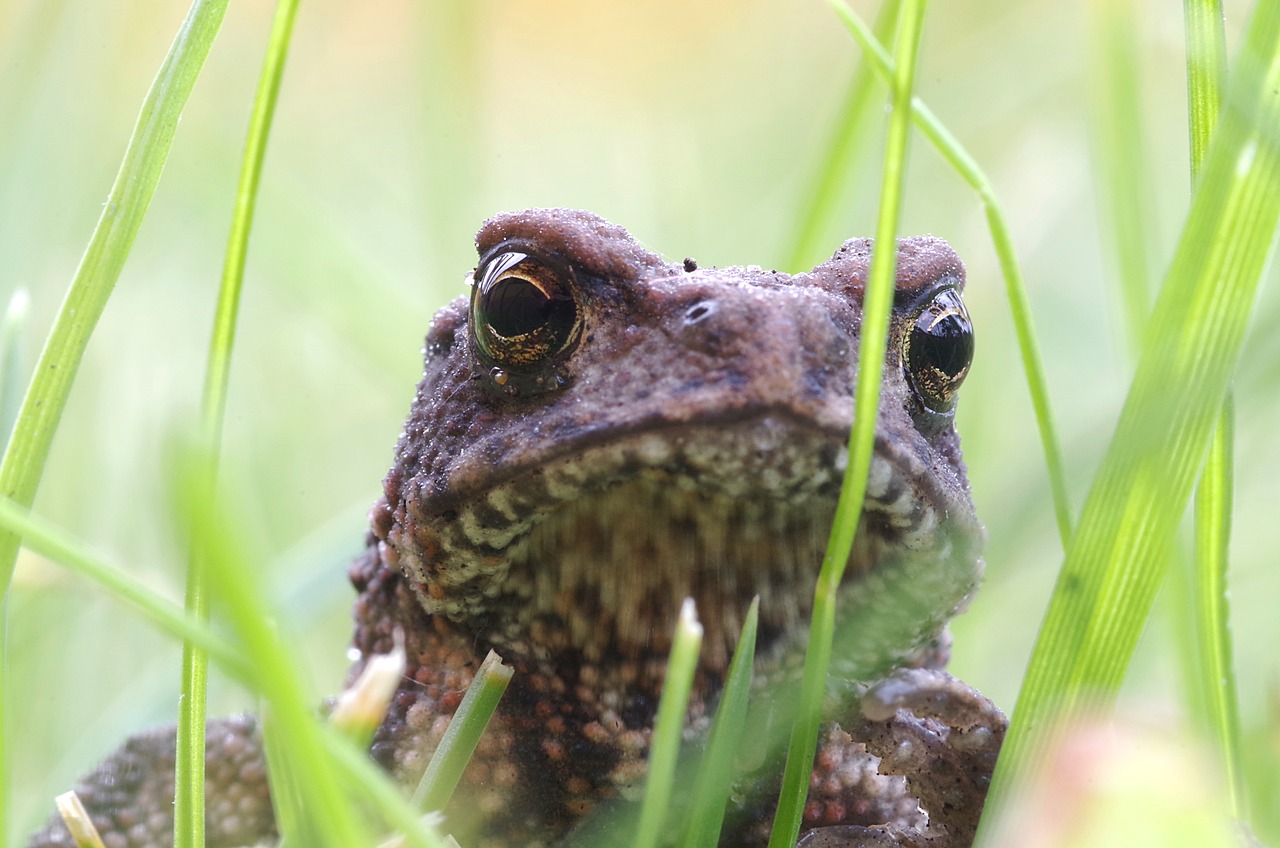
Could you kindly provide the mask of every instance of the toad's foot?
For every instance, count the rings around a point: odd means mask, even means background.
[[[173,844],[173,805],[175,762],[175,729],[169,726],[136,735],[76,785],[75,790],[108,848],[151,848]],[[250,715],[208,721],[206,736],[206,844],[212,848],[255,844],[276,834],[258,720]],[[28,842],[28,848],[72,848],[76,844],[62,820],[56,816]]]
[[[972,844],[995,762],[1007,727],[1007,718],[985,696],[943,671],[935,669],[902,669],[875,686],[862,700],[862,717],[848,723],[846,735],[829,733],[819,752],[808,805],[837,807],[851,799],[825,796],[829,782],[821,779],[822,763],[856,757],[865,751],[880,758],[879,774],[905,777],[907,792],[918,800],[928,822],[906,815],[876,826],[836,825],[816,828],[801,839],[797,848],[883,848],[887,846],[966,848]]]

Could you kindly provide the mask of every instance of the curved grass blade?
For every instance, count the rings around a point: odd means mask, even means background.
[[[206,374],[203,399],[205,456],[209,458],[207,486],[213,487],[225,408],[231,356],[248,241],[267,142],[297,8],[297,0],[279,0],[252,112],[222,277]],[[174,809],[175,848],[200,848],[204,843],[204,747],[208,660],[199,646],[186,641],[182,650],[182,695],[179,708]],[[205,621],[209,615],[202,550],[193,547],[188,554],[185,606],[192,616]]]
[[[42,351],[16,421],[14,432],[0,466],[0,494],[28,507],[37,489],[56,427],[88,340],[124,265],[158,183],[182,111],[222,21],[228,0],[195,0],[149,91],[101,216]],[[7,591],[20,539],[10,533],[0,533],[0,585]]]
[[[350,799],[343,791],[331,757],[326,756],[321,738],[325,732],[335,732],[323,726],[303,692],[296,671],[299,664],[274,626],[274,618],[261,595],[248,562],[250,558],[234,529],[243,523],[225,507],[208,484],[207,470],[212,460],[196,455],[183,467],[177,491],[182,523],[190,527],[191,543],[204,551],[210,587],[246,657],[251,661],[255,688],[264,696],[264,735],[274,736],[267,742],[270,778],[282,836],[298,845],[343,847],[372,844],[372,836],[356,814]],[[281,805],[296,799],[298,808],[281,810]],[[288,786],[288,791],[276,795],[277,786]],[[291,823],[299,829],[290,833]]]
[[[872,101],[872,77],[864,66],[856,71],[840,110],[837,124],[827,143],[827,148],[807,195],[809,202],[801,217],[794,241],[786,253],[783,267],[791,271],[801,270],[817,259],[823,226],[831,220],[842,189],[859,150],[871,133],[863,131]],[[876,34],[880,40],[888,37],[899,14],[901,0],[884,0],[877,15]]]
[[[1257,5],[1176,253],[1146,331],[1141,358],[1115,433],[1087,501],[1043,623],[993,783],[991,800],[996,803],[1022,779],[1051,740],[1053,723],[1093,703],[1109,704],[1115,697],[1160,582],[1176,526],[1187,505],[1239,353],[1261,275],[1280,214],[1280,4]]]
[[[1094,143],[1098,190],[1105,233],[1115,256],[1129,338],[1136,346],[1148,317],[1151,302],[1150,209],[1153,193],[1147,171],[1148,150],[1143,123],[1136,36],[1137,3],[1112,0],[1095,0],[1091,5],[1097,52],[1092,63],[1094,81]]]
[[[791,848],[797,839],[816,747],[822,703],[834,637],[837,590],[850,554],[863,503],[873,447],[896,264],[896,238],[906,161],[915,68],[924,14],[925,0],[908,0],[904,4],[897,37],[898,71],[894,77],[876,239],[864,295],[854,419],[849,438],[849,463],[843,479],[829,542],[818,578],[800,693],[800,707],[792,730],[781,792],[769,842],[770,848]]]
[[[131,605],[145,618],[170,635],[196,643],[217,660],[225,671],[240,682],[250,685],[252,680],[248,665],[232,645],[204,622],[197,620],[175,604],[148,588],[121,568],[104,562],[80,542],[48,522],[33,515],[10,499],[0,498],[0,527],[22,537],[24,547],[99,584],[123,601]]]
[[[1029,301],[1006,218],[990,182],[975,161],[919,98],[912,98],[912,118],[916,126],[942,156],[977,193],[984,207],[993,244],[1001,267],[1026,379],[1044,455],[1060,538],[1065,550],[1071,535],[1073,522],[1061,448],[1048,396],[1047,379],[1032,323]],[[832,6],[883,81],[890,81],[896,72],[896,65],[866,24],[841,0],[831,0]]]
[[[1233,815],[1242,822],[1247,816],[1247,800],[1240,748],[1240,722],[1232,654],[1227,597],[1228,550],[1231,531],[1234,442],[1234,402],[1228,392],[1195,499],[1197,589],[1194,602],[1199,680],[1203,697],[1194,701],[1205,710],[1201,720],[1216,740],[1227,778]],[[1221,107],[1221,96],[1227,76],[1223,11],[1220,0],[1184,0],[1192,181],[1198,178]]]
[[[219,29],[226,10],[227,0],[195,0],[146,96],[118,172],[88,246],[41,353],[0,464],[0,495],[28,508],[33,502],[70,389],[89,339],[123,267],[155,191],[183,109]],[[21,539],[16,534],[0,531],[0,597],[6,597]],[[0,835],[8,832],[8,768],[4,750],[0,746]],[[0,628],[0,691],[4,690],[3,667],[5,626]],[[0,713],[0,730],[5,726]]]

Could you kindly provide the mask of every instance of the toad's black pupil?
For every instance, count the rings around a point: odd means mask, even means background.
[[[551,330],[560,330],[559,324],[563,323],[565,331],[573,322],[573,302],[568,299],[552,299],[539,287],[527,280],[515,276],[497,280],[482,296],[481,309],[484,319],[497,335],[507,338],[514,338],[526,335],[549,325]]]
[[[974,350],[974,342],[971,326],[958,315],[949,314],[935,320],[927,311],[917,323],[913,330],[910,349],[913,367],[918,371],[925,368],[935,369],[943,375],[953,378],[962,374],[972,361]]]

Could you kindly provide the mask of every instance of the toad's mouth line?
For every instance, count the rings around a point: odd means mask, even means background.
[[[845,462],[844,440],[816,426],[766,415],[736,422],[641,431],[567,451],[522,474],[507,476],[483,495],[457,505],[448,521],[433,520],[448,568],[424,569],[428,611],[483,629],[483,636],[515,653],[574,654],[588,660],[664,655],[679,604],[692,596],[707,630],[703,652],[713,667],[725,664],[751,597],[761,596],[761,637],[796,631],[809,614],[814,584],[832,522]],[[937,479],[937,465],[887,435],[878,436],[857,543],[850,559],[848,583],[888,559],[950,557],[954,547],[976,550],[975,523],[948,519],[969,514]]]

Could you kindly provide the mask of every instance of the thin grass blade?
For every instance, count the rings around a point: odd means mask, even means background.
[[[1233,815],[1243,822],[1247,817],[1247,799],[1240,747],[1240,723],[1227,598],[1227,573],[1233,497],[1234,440],[1234,402],[1228,392],[1209,452],[1205,469],[1196,492],[1195,509],[1196,564],[1195,631],[1201,697],[1193,699],[1192,710],[1203,704],[1204,713],[1201,720],[1216,742],[1227,778]],[[1224,18],[1220,0],[1184,0],[1188,73],[1189,126],[1193,183],[1198,178],[1219,114],[1227,76]]]
[[[22,536],[24,547],[97,583],[129,605],[163,631],[172,636],[189,640],[202,646],[229,675],[248,685],[251,680],[249,667],[233,645],[205,623],[192,617],[176,604],[153,591],[119,567],[105,562],[83,544],[59,528],[33,515],[11,500],[0,498],[0,528]]]
[[[681,848],[714,848],[718,843],[723,820],[733,782],[733,765],[745,730],[748,699],[751,687],[760,600],[757,596],[749,607],[735,650],[694,787],[686,826],[680,844]]]
[[[514,669],[503,664],[501,656],[491,650],[482,663],[439,744],[432,756],[413,796],[412,805],[416,810],[426,812],[442,810],[452,796],[465,768],[514,673]]]
[[[16,420],[22,396],[21,387],[23,365],[22,340],[27,331],[28,311],[31,297],[26,289],[18,289],[13,294],[3,317],[0,321],[0,444],[7,444]]]
[[[827,149],[806,196],[810,201],[801,215],[793,244],[787,250],[783,267],[793,272],[801,270],[820,258],[818,252],[825,226],[831,221],[838,201],[861,149],[870,133],[863,129],[869,126],[867,119],[872,101],[872,76],[863,65],[856,71],[841,107],[835,129],[827,143]],[[875,30],[878,38],[885,39],[891,34],[899,13],[901,0],[885,0],[879,9]]]
[[[227,0],[195,0],[146,96],[107,201],[41,353],[0,464],[0,495],[28,508],[33,502],[66,401],[89,339],[120,274],[151,201],[176,132],[178,120],[219,29],[226,10]],[[7,597],[21,537],[0,531],[0,597]],[[0,745],[0,834],[8,833],[8,766],[4,747]],[[6,627],[0,627],[0,691],[5,690],[4,646]],[[5,728],[4,716],[0,713],[0,730]],[[0,600],[0,611],[8,607]]]
[[[814,757],[834,635],[837,591],[850,554],[864,498],[873,449],[883,363],[886,349],[896,261],[896,236],[906,164],[915,69],[925,10],[924,0],[908,0],[904,3],[897,36],[898,73],[894,76],[876,239],[864,294],[854,418],[849,439],[849,463],[843,479],[832,530],[817,583],[797,716],[792,730],[781,792],[769,842],[770,848],[790,848],[797,840]]]
[[[274,626],[274,617],[261,595],[247,552],[237,531],[245,522],[225,507],[208,485],[209,458],[196,455],[182,466],[177,490],[181,523],[190,528],[192,545],[204,550],[210,590],[252,665],[255,688],[264,696],[264,732],[274,732],[269,767],[274,787],[280,780],[287,780],[302,812],[296,817],[280,817],[280,825],[297,824],[298,832],[281,831],[282,838],[296,839],[298,845],[343,847],[372,844],[372,834],[356,814],[320,738],[325,731],[295,673],[300,664]]]
[[[1129,338],[1137,343],[1147,319],[1151,300],[1150,215],[1153,194],[1147,170],[1148,150],[1143,122],[1136,39],[1137,4],[1128,0],[1094,0],[1091,6],[1097,51],[1093,64],[1095,100],[1094,145],[1104,229],[1115,256]]]
[[[1230,619],[1227,593],[1228,546],[1231,530],[1233,474],[1234,404],[1229,396],[1224,405],[1211,443],[1208,459],[1197,489],[1195,502],[1196,556],[1196,633],[1201,673],[1200,689],[1204,694],[1207,714],[1204,719],[1221,755],[1234,817],[1243,822],[1247,817],[1247,796],[1240,752],[1241,736],[1237,689],[1229,624]]]
[[[1051,740],[1054,723],[1094,703],[1105,706],[1114,700],[1161,579],[1176,526],[1186,508],[1239,353],[1264,264],[1274,240],[1280,204],[1280,4],[1257,5],[1178,247],[1145,335],[1142,354],[1120,421],[1091,491],[1039,635],[992,788],[994,804],[1024,777]]]
[[[1009,228],[993,187],[976,162],[918,97],[912,97],[912,118],[916,126],[942,156],[975,191],[983,204],[993,244],[1001,267],[1026,379],[1044,455],[1060,538],[1065,550],[1071,535],[1073,520],[1066,480],[1064,459],[1049,399],[1044,366],[1032,324],[1029,300]],[[896,72],[896,64],[866,24],[841,0],[831,0],[831,5],[883,81],[890,82]]]
[[[279,0],[253,108],[226,255],[205,378],[203,403],[205,455],[209,458],[207,486],[214,487],[226,401],[231,356],[249,237],[267,142],[297,8],[297,0]],[[182,652],[182,695],[179,708],[174,809],[175,848],[202,848],[204,841],[204,747],[208,660],[199,646],[186,641]],[[194,548],[188,554],[185,605],[190,614],[202,621],[209,617],[202,549]]]
[[[703,629],[697,620],[693,600],[687,598],[682,605],[674,635],[650,746],[645,792],[636,833],[631,843],[632,848],[657,848],[667,819],[674,788],[674,780],[688,706],[702,641]]]

